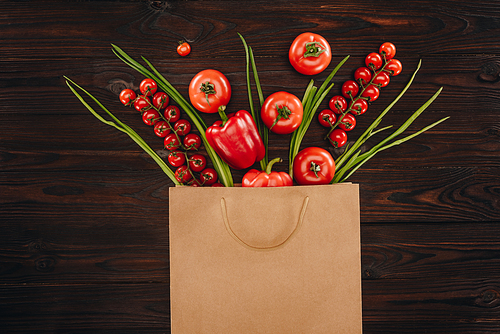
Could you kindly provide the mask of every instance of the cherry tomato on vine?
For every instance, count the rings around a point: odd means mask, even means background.
[[[328,184],[333,179],[335,172],[335,161],[329,152],[324,149],[317,147],[307,147],[298,153],[295,158],[293,164],[293,175],[298,184],[303,185],[311,185]]]
[[[365,59],[365,63],[367,67],[373,70],[377,70],[381,68],[383,65],[383,59],[381,55],[377,53],[373,52],[369,54],[368,54]]]
[[[179,45],[177,47],[177,53],[181,56],[186,56],[191,52],[191,48],[190,44],[184,41],[179,41]]]
[[[122,104],[123,104],[126,106],[132,105],[137,96],[135,92],[131,89],[125,89],[121,91],[119,95],[119,98]]]
[[[174,167],[179,167],[183,165],[186,161],[186,158],[184,153],[178,150],[174,150],[169,153],[168,158],[167,158],[169,163]]]
[[[368,104],[366,100],[364,99],[359,98],[352,104],[350,112],[354,115],[359,115],[363,114],[367,111],[368,107]]]
[[[375,76],[372,82],[373,84],[378,85],[381,87],[383,87],[387,86],[390,82],[390,77],[388,73],[389,72],[382,71]]]
[[[225,75],[218,71],[213,69],[208,69],[200,72],[194,76],[189,85],[189,97],[192,105],[198,110],[205,113],[217,113],[220,106],[226,106],[231,98],[231,86]]]
[[[350,131],[354,129],[356,125],[356,120],[354,116],[351,114],[349,113],[344,116],[339,124],[339,128],[343,129],[345,131]]]
[[[184,165],[177,168],[177,170],[175,172],[175,177],[178,181],[182,183],[186,183],[190,181],[193,177],[193,176],[188,167],[189,166]]]
[[[368,103],[369,102],[372,102],[379,98],[380,92],[379,88],[373,85],[369,85],[368,88],[367,86],[361,95],[363,97],[365,97],[369,99]]]
[[[218,175],[214,168],[205,168],[200,174],[200,182],[205,186],[210,186],[216,183],[218,178]]]
[[[160,120],[160,116],[158,112],[154,109],[150,109],[144,112],[143,111],[142,118],[143,120],[146,125],[155,125],[156,122]]]
[[[343,146],[347,143],[347,134],[344,130],[337,128],[336,128],[329,134],[328,138],[333,147],[338,148],[339,148]]]
[[[177,150],[181,145],[178,138],[175,134],[176,133],[171,133],[167,135],[164,140],[164,145],[165,149],[170,150]]]
[[[356,97],[359,91],[359,85],[353,80],[347,80],[342,86],[341,91],[343,96],[347,99],[352,99]]]
[[[370,69],[367,67],[359,67],[354,73],[354,77],[356,82],[364,86],[368,84],[370,81],[372,77],[372,73]]]
[[[153,96],[157,90],[157,84],[153,79],[147,78],[140,83],[140,84],[139,88],[142,94],[146,96]]]
[[[141,95],[142,96],[137,97],[134,102],[133,104],[135,109],[140,112],[143,112],[147,110],[151,109],[151,104],[149,98]]]
[[[301,125],[303,114],[303,107],[299,98],[292,94],[284,91],[280,91],[270,95],[265,101],[261,110],[261,117],[265,125],[273,132],[279,134],[289,134],[296,130]]]
[[[192,171],[196,172],[200,172],[206,168],[207,162],[206,158],[203,155],[199,154],[193,154],[189,159],[189,166]]]
[[[320,35],[308,32],[306,32],[297,36],[294,41],[293,41],[289,50],[289,60],[291,64],[299,73],[307,75],[314,75],[319,73],[326,69],[330,63],[332,58],[330,45],[326,39]]]
[[[333,96],[329,102],[329,108],[336,114],[340,114],[344,113],[347,109],[348,105],[346,99],[339,95],[335,95],[337,96]]]
[[[183,140],[184,148],[185,146],[186,150],[198,150],[200,147],[202,142],[201,137],[194,133],[190,133],[186,135]]]
[[[162,120],[161,120],[157,122],[156,123],[154,127],[154,133],[159,137],[164,137],[168,135],[170,133],[171,129],[167,122]]]
[[[390,75],[392,76],[396,76],[400,74],[402,70],[402,63],[398,60],[394,58],[390,60],[385,67],[385,70],[388,70]]]
[[[180,119],[174,124],[173,128],[175,132],[179,135],[184,136],[188,134],[190,132],[192,127],[190,122],[184,119]]]
[[[169,105],[165,110],[164,115],[165,119],[169,122],[174,123],[178,121],[180,119],[181,115],[180,111],[178,107],[173,105]]]
[[[160,110],[168,106],[169,101],[169,97],[166,93],[162,92],[158,92],[156,93],[155,93],[152,99],[153,106],[159,110]]]
[[[318,119],[320,124],[325,127],[331,127],[332,125],[336,123],[337,117],[335,113],[333,113],[333,111],[329,109],[323,109],[318,115]]]
[[[396,52],[396,48],[394,44],[389,42],[386,42],[382,44],[379,49],[379,52],[383,57],[384,55],[386,60],[392,59],[395,56]]]

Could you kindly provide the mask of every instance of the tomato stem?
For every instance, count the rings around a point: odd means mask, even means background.
[[[276,109],[278,113],[278,115],[270,128],[270,130],[275,126],[280,119],[288,119],[292,112],[291,111],[288,107],[283,105],[282,106],[278,106],[276,103]]]
[[[326,51],[326,49],[323,45],[316,41],[312,41],[314,42],[309,42],[305,44],[306,51],[303,56],[304,58],[311,57],[319,57],[319,55]]]
[[[318,172],[322,171],[321,170],[321,166],[313,161],[311,161],[311,165],[310,170],[313,171],[317,179],[318,178],[319,178]]]
[[[208,104],[210,107],[210,103],[208,97],[211,94],[216,94],[215,88],[214,84],[210,83],[209,81],[206,82],[201,84],[200,89],[200,91],[204,93]]]

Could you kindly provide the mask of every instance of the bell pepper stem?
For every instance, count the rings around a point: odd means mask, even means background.
[[[221,106],[218,108],[218,112],[222,120],[222,125],[224,126],[228,120],[229,119],[225,112],[226,106]]]
[[[270,174],[272,170],[273,165],[278,162],[282,162],[282,159],[279,157],[278,157],[274,159],[269,162],[266,167],[265,172],[268,174]]]

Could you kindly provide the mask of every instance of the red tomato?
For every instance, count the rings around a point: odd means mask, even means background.
[[[200,175],[200,180],[203,186],[209,186],[215,184],[218,178],[218,175],[214,168],[207,168],[201,172]]]
[[[154,131],[156,135],[160,137],[164,137],[168,135],[170,133],[171,129],[167,122],[163,121],[157,121],[154,127]]]
[[[372,77],[372,71],[367,67],[360,67],[355,71],[354,76],[354,77],[356,81],[357,82],[364,86],[368,84],[370,81]]]
[[[372,83],[381,87],[384,87],[388,85],[390,81],[390,77],[388,73],[388,72],[383,71],[379,73],[378,73],[373,80]]]
[[[156,93],[155,93],[152,99],[153,106],[159,110],[163,109],[163,108],[167,107],[167,106],[169,102],[169,97],[166,93],[162,92],[158,92]]]
[[[392,59],[395,56],[396,52],[396,48],[394,44],[389,42],[386,42],[382,44],[379,49],[379,52],[383,57],[384,55],[386,60]]]
[[[206,158],[203,155],[199,154],[193,154],[189,159],[189,166],[191,170],[196,172],[200,172],[206,168],[207,162]]]
[[[299,185],[313,185],[326,184],[330,183],[334,176],[335,172],[335,161],[329,152],[324,149],[317,147],[307,147],[297,154],[293,162],[293,174],[295,179]]]
[[[339,128],[343,129],[345,131],[350,131],[354,129],[356,124],[356,120],[354,116],[351,114],[349,113],[344,116],[339,124]]]
[[[192,173],[190,171],[186,165],[184,165],[177,168],[177,170],[175,172],[175,177],[178,181],[182,183],[186,183],[190,181],[193,177]]]
[[[295,38],[291,45],[289,52],[289,60],[291,64],[299,73],[307,75],[314,75],[319,73],[326,69],[330,63],[332,58],[330,45],[326,39],[320,35],[308,32],[301,34]]]
[[[301,125],[303,114],[303,107],[299,98],[294,95],[284,91],[280,91],[269,96],[264,103],[261,110],[261,117],[265,125],[273,132],[279,134],[289,134],[296,130]]]
[[[367,67],[373,70],[376,70],[382,67],[383,63],[383,59],[381,55],[377,53],[373,52],[369,54],[368,54],[365,59],[365,63]]]
[[[151,104],[149,98],[141,95],[142,96],[137,97],[134,102],[133,104],[135,109],[140,112],[143,112],[151,108]]]
[[[181,56],[186,56],[191,52],[191,48],[190,44],[184,41],[180,41],[178,46],[177,47],[177,53]]]
[[[164,140],[164,145],[165,149],[170,150],[174,150],[178,149],[181,145],[180,141],[179,143],[179,138],[174,134],[176,133],[171,133],[167,135]]]
[[[341,91],[343,96],[347,99],[352,99],[356,97],[359,91],[359,86],[355,81],[351,80],[347,80],[342,86]]]
[[[205,113],[217,113],[220,106],[226,106],[230,100],[231,94],[231,87],[226,77],[219,71],[211,69],[207,69],[200,72],[194,76],[189,85],[189,97],[192,105],[198,110]]]
[[[119,97],[121,103],[127,106],[132,105],[137,96],[135,92],[133,90],[129,89],[125,89],[120,92]]]
[[[198,150],[201,145],[202,141],[201,137],[194,133],[189,133],[184,137],[183,142],[184,146],[186,150]]]
[[[329,107],[334,113],[339,114],[343,114],[346,110],[348,106],[347,102],[345,98],[339,95],[335,95],[337,96],[333,96],[329,102]]]
[[[173,105],[170,105],[165,109],[164,116],[167,121],[173,123],[177,122],[179,120],[181,115],[178,107]]]
[[[395,76],[401,73],[402,69],[402,63],[398,60],[393,58],[393,59],[390,60],[385,67],[385,70],[389,71],[389,73],[391,76]]]
[[[380,92],[379,88],[373,85],[369,85],[368,88],[367,86],[361,95],[363,97],[365,97],[369,99],[368,103],[369,102],[372,102],[379,98]]]
[[[180,151],[176,150],[169,152],[168,158],[167,158],[169,163],[174,167],[179,167],[183,165],[186,162],[186,158],[184,153]]]
[[[158,112],[154,109],[150,109],[144,112],[143,111],[142,118],[143,120],[146,125],[155,125],[156,122],[160,120],[160,116]]]
[[[338,129],[334,129],[329,135],[328,138],[333,147],[338,148],[339,148],[343,146],[347,143],[347,135],[345,131],[341,129],[337,128]]]
[[[190,132],[192,127],[190,122],[184,119],[180,119],[174,124],[173,128],[175,132],[179,135],[184,136],[188,134]]]
[[[368,107],[368,104],[366,100],[364,99],[359,98],[352,104],[350,112],[354,115],[359,115],[363,114],[367,111]]]
[[[332,126],[336,123],[337,118],[333,111],[329,109],[323,109],[318,115],[318,119],[320,124],[323,126],[328,128]]]
[[[153,79],[147,78],[148,79],[144,79],[140,84],[139,88],[141,92],[144,96],[152,96],[157,90],[157,84]]]

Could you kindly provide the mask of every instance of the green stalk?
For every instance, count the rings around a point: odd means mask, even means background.
[[[132,129],[117,118],[94,97],[87,91],[78,85],[69,78],[65,77],[67,85],[74,94],[89,111],[99,120],[105,124],[113,127],[125,133],[141,147],[145,152],[149,154],[169,178],[177,185],[182,184],[175,178],[175,174],[169,167],[147,143]],[[74,88],[73,85],[82,91],[98,104],[100,108],[108,114],[114,121],[110,121],[105,119],[92,108]]]
[[[205,132],[207,128],[207,126],[202,118],[192,106],[170,83],[146,58],[142,57],[142,58],[151,69],[151,71],[132,58],[120,48],[117,46],[112,44],[114,54],[126,64],[140,73],[144,76],[155,80],[160,88],[172,98],[183,110],[186,113],[198,130],[203,141],[205,149],[213,165],[219,176],[219,180],[227,187],[233,186],[233,180],[230,168],[217,154],[209,144],[206,138]]]

